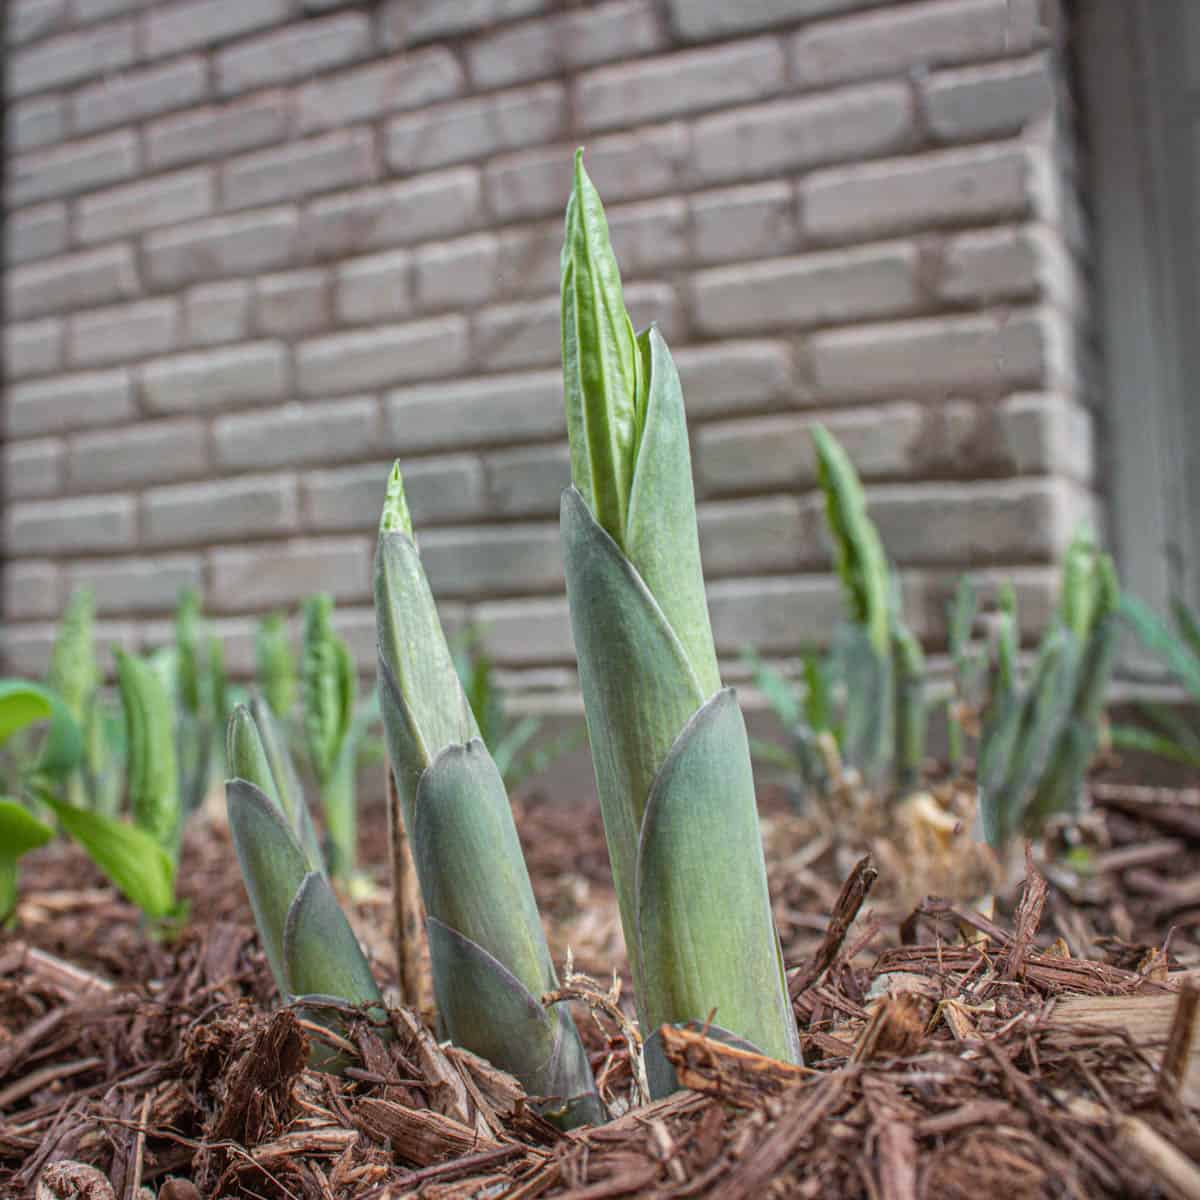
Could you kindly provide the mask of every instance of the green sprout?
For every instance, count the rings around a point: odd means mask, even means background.
[[[635,336],[624,302],[603,207],[577,153],[562,256],[562,345],[566,414],[574,485],[562,495],[561,524],[568,597],[597,785],[646,1047],[651,1094],[663,1095],[675,1086],[658,1031],[664,1023],[707,1023],[715,1015],[714,1031],[788,1062],[801,1054],[768,893],[746,729],[732,689],[722,689],[705,597],[684,409],[678,374],[657,327]]]

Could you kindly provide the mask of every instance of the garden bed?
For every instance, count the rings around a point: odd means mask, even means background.
[[[1007,1196],[1200,1196],[1200,1069],[1191,1073],[1195,999],[1186,969],[1200,964],[1200,794],[1098,785],[1087,850],[1032,869],[987,919],[969,901],[972,880],[957,879],[958,898],[932,900],[916,893],[914,844],[894,827],[852,844],[830,822],[793,816],[776,796],[763,809],[772,889],[807,1066],[789,1067],[680,1031],[667,1045],[684,1090],[652,1105],[637,1104],[624,1021],[614,1018],[613,976],[624,964],[599,815],[535,800],[520,806],[518,822],[556,962],[571,948],[579,992],[595,992],[596,1020],[576,1008],[603,1095],[623,1114],[608,1124],[563,1134],[533,1115],[515,1082],[468,1054],[439,1044],[410,1011],[397,1012],[390,1042],[364,1022],[355,1027],[355,1064],[341,1079],[305,1070],[307,1027],[290,1011],[273,1009],[274,988],[256,937],[227,831],[218,817],[192,823],[178,874],[191,917],[176,933],[152,938],[76,849],[58,843],[27,858],[16,922],[0,946],[0,1194],[98,1199],[134,1197],[143,1185],[167,1200],[201,1197],[441,1197],[792,1196],[972,1197],[1001,1186]],[[378,896],[355,906],[352,919],[383,980],[395,979],[386,879]],[[378,854],[383,831],[368,812],[361,843]],[[966,834],[950,832],[956,854]]]

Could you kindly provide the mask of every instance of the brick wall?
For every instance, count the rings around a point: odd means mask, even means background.
[[[936,642],[946,595],[963,565],[1016,578],[1030,626],[1044,619],[1053,563],[1078,517],[1092,510],[1090,416],[1083,403],[1077,332],[1085,315],[1076,265],[1081,248],[1055,7],[1035,0],[612,0],[578,5],[542,0],[9,0],[4,644],[10,670],[42,670],[59,606],[77,583],[96,588],[106,640],[143,645],[160,637],[180,586],[198,585],[228,638],[232,667],[249,669],[254,615],[324,587],[364,667],[372,661],[371,540],[389,460],[402,458],[429,575],[449,621],[481,620],[493,656],[527,689],[571,689],[571,651],[556,528],[558,495],[568,476],[558,369],[557,262],[572,149],[580,142],[607,205],[635,322],[659,321],[676,352],[691,418],[702,538],[717,642],[730,660],[748,640],[779,654],[829,631],[837,613],[806,430],[817,415],[841,437],[865,478],[888,548],[902,566],[914,627]]]

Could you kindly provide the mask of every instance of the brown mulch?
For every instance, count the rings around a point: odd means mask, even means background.
[[[0,1196],[132,1200],[143,1187],[165,1200],[260,1197],[324,1200],[474,1197],[886,1197],[1032,1197],[1200,1197],[1200,1048],[1193,1036],[1199,999],[1188,968],[1200,966],[1200,796],[1096,785],[1096,817],[1084,846],[1017,870],[1024,883],[990,909],[975,893],[913,901],[909,841],[856,844],[768,802],[765,839],[793,1001],[804,1038],[805,1067],[787,1067],[680,1030],[665,1043],[685,1090],[652,1105],[630,1105],[634,1079],[621,1026],[575,1005],[605,1095],[622,1114],[607,1125],[562,1134],[538,1119],[513,1081],[467,1053],[440,1045],[407,1009],[394,1010],[387,1030],[357,1021],[348,1051],[356,1063],[340,1078],[306,1070],[307,1042],[320,1031],[289,1010],[272,1010],[273,988],[249,918],[227,834],[221,824],[201,821],[188,833],[180,879],[192,916],[183,929],[148,931],[75,852],[56,845],[31,857],[14,930],[0,936]],[[553,947],[608,987],[623,958],[599,820],[530,800],[517,813]],[[390,983],[386,890],[355,908],[352,918]],[[378,817],[367,816],[363,846],[379,845]]]

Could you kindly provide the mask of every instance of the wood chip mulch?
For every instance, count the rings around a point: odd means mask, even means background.
[[[723,1046],[694,1031],[666,1031],[665,1044],[683,1090],[655,1104],[635,1105],[626,1031],[613,1017],[575,1005],[605,1096],[623,1113],[607,1124],[563,1134],[537,1117],[514,1081],[468,1053],[440,1044],[409,1009],[395,1008],[386,1029],[358,1020],[345,1050],[355,1063],[339,1078],[304,1067],[315,1028],[290,1009],[271,1009],[271,981],[236,887],[201,907],[230,856],[217,831],[191,835],[196,910],[186,931],[155,939],[68,854],[47,855],[26,880],[17,926],[0,941],[0,1196],[44,1200],[215,1200],[226,1197],[344,1200],[571,1197],[868,1198],[1200,1197],[1200,976],[1189,938],[1200,909],[1194,874],[1200,808],[1118,789],[1095,799],[1121,837],[1101,839],[1084,876],[1062,876],[1028,858],[1014,907],[985,916],[971,903],[927,897],[906,911],[889,911],[884,866],[866,854],[836,873],[795,847],[772,861],[793,1002],[804,1040],[805,1067],[790,1066]],[[575,825],[570,842],[588,861],[552,854],[562,815],[524,814],[544,835],[531,859],[540,898],[572,929],[604,896],[603,862]],[[593,972],[606,965],[607,925],[593,917],[599,939],[582,957]],[[790,884],[780,888],[780,864],[790,861]]]

